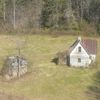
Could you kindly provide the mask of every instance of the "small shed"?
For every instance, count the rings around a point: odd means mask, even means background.
[[[8,80],[18,77],[22,76],[23,75],[27,72],[27,63],[26,59],[22,58],[24,57],[14,56],[9,56],[11,57],[7,57],[7,59],[5,61],[4,66],[1,71],[2,75]]]
[[[69,47],[69,49],[64,52],[58,54],[60,55],[57,55],[58,57],[58,63],[61,64],[66,64],[70,66],[77,67],[88,67],[90,64],[95,63],[96,59],[97,51],[97,41],[93,39],[81,39],[81,37],[77,37],[79,38]]]

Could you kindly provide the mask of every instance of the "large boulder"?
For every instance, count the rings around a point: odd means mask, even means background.
[[[22,76],[23,75],[27,72],[27,63],[26,59],[22,58],[24,57],[14,56],[9,56],[11,57],[7,57],[7,59],[5,61],[4,66],[1,71],[2,75],[8,80],[18,77]]]

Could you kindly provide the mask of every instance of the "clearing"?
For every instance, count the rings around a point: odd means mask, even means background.
[[[100,52],[98,52],[97,62],[97,65],[94,66],[94,68],[89,68],[85,69],[79,68],[71,68],[67,66],[60,65],[56,65],[50,61],[54,58],[57,52],[65,50],[73,43],[77,37],[75,36],[61,36],[55,37],[48,35],[0,35],[0,68],[2,68],[5,57],[11,55],[16,54],[18,53],[16,49],[16,43],[21,40],[26,40],[24,47],[21,50],[22,55],[23,55],[28,59],[29,63],[29,73],[19,79],[14,80],[9,82],[3,81],[2,77],[0,75],[0,98],[3,100],[82,100],[100,100],[100,93],[99,95],[100,89],[100,84],[98,90],[94,87],[98,87],[98,82],[100,82],[100,77],[98,78],[96,72],[97,74],[100,68],[100,63],[99,59],[100,55]],[[98,41],[98,51],[100,50],[100,45],[99,47],[100,42],[100,38],[96,38]],[[7,95],[10,98],[6,98]]]

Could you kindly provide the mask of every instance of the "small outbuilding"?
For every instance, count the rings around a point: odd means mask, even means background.
[[[58,63],[62,64],[66,64],[70,66],[77,67],[87,67],[92,64],[95,63],[96,59],[97,51],[97,41],[93,39],[81,39],[81,37],[77,37],[79,38],[69,47],[69,49],[64,52],[60,53],[57,54],[58,59]]]
[[[1,71],[2,75],[8,80],[19,77],[23,75],[27,72],[27,63],[26,59],[22,58],[24,57],[14,56],[9,56],[11,57],[7,57],[7,59],[5,61],[4,66]]]

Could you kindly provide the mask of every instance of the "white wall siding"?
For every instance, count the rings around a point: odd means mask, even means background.
[[[89,57],[80,56],[82,57],[80,57],[81,61],[82,62],[78,62],[78,58],[80,58],[75,56],[70,56],[70,65],[76,67],[80,67],[85,66],[83,67],[88,67],[91,62],[91,59],[90,61]]]
[[[89,66],[89,65],[91,62],[91,60],[89,56],[82,46],[81,45],[79,42],[78,44],[71,53],[70,56],[70,64],[71,66],[80,67],[84,66],[85,67]],[[81,47],[81,52],[78,51],[78,48]],[[78,60],[79,59],[82,61],[78,62]]]

